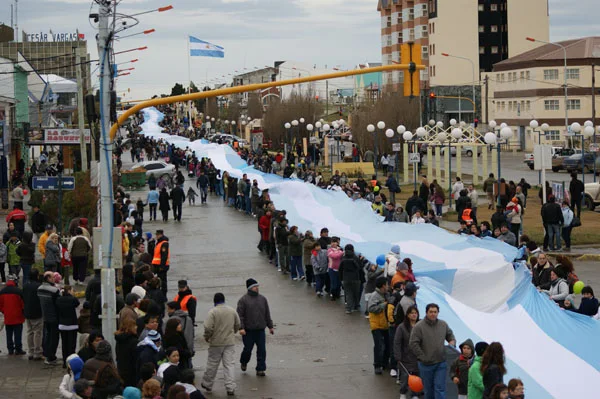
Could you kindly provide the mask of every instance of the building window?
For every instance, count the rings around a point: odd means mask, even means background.
[[[398,44],[402,44],[403,42],[403,33],[401,31],[397,32],[397,34]]]
[[[569,99],[567,103],[567,109],[570,110],[580,110],[581,108],[581,100],[577,99]]]
[[[397,22],[399,25],[403,23],[402,13],[400,12],[398,13]]]
[[[485,10],[484,4],[479,4],[478,7],[479,12],[484,12]]]
[[[546,140],[551,141],[560,141],[561,139],[559,130],[550,130],[546,132],[545,135]]]
[[[490,10],[493,12],[498,11],[498,5],[496,4],[491,4],[490,6]]]
[[[422,9],[421,16],[424,17],[428,17],[428,8],[427,4],[422,4]]]
[[[485,54],[485,47],[483,46],[479,46],[479,54],[483,54],[481,55]]]
[[[414,20],[415,14],[414,8],[410,8],[409,11],[409,19],[408,17],[409,21],[410,21]]]
[[[513,72],[513,82],[516,82],[517,80],[517,72]]]
[[[579,80],[580,76],[580,72],[578,68],[576,69],[567,69],[567,79],[575,80]]]
[[[432,33],[436,34],[435,33],[435,22],[433,22],[432,25]]]
[[[526,75],[526,80],[530,80],[531,76],[531,75],[530,71],[526,71],[525,77]]]
[[[429,58],[429,54],[428,47],[426,46],[422,46],[422,59],[427,59]]]
[[[505,76],[503,72],[500,76],[500,81],[502,84],[505,80]]]
[[[428,27],[426,25],[422,25],[421,28],[421,33],[423,38],[429,37],[428,36]]]
[[[521,71],[520,74],[520,80],[523,80],[525,75],[524,71]]]
[[[531,101],[527,100],[529,101],[526,101],[526,111],[530,111],[531,109]]]
[[[434,64],[433,69],[433,76],[436,76],[436,67]]]
[[[544,109],[547,111],[558,111],[559,109],[559,100],[544,100]]]
[[[479,33],[485,33],[485,26],[483,25],[479,25]]]
[[[490,27],[490,31],[493,33],[499,32],[498,31],[498,27],[497,25],[493,25]]]
[[[559,76],[559,74],[558,69],[545,69],[544,72],[544,80],[557,80]]]
[[[431,55],[435,55],[436,51],[435,52],[436,47],[435,49],[435,42],[432,46],[432,51]]]
[[[513,103],[514,102],[510,101],[508,103],[508,111],[511,112],[513,111]]]
[[[388,28],[392,26],[392,20],[391,16],[387,16],[387,21],[386,25]]]
[[[494,54],[498,54],[499,48],[498,50],[498,46],[492,46],[491,49],[491,53]]]

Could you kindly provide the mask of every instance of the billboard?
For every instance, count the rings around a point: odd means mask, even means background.
[[[44,129],[43,144],[67,145],[71,144],[74,145],[78,145],[80,141],[80,129],[73,129],[55,128],[53,129]],[[90,144],[91,140],[90,129],[84,129],[85,144]]]

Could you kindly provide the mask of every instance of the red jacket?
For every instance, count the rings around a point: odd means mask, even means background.
[[[61,250],[62,254],[61,259],[61,267],[72,267],[72,260],[70,254],[67,249],[67,248],[61,245]]]
[[[6,218],[6,222],[9,223],[12,221],[17,220],[27,220],[27,215],[23,210],[17,209],[15,209],[9,213]]]
[[[259,220],[259,228],[261,232],[261,237],[263,241],[269,241],[270,225],[272,217],[272,216],[263,215]]]
[[[0,312],[4,313],[5,322],[4,320],[5,325],[17,325],[25,323],[24,310],[24,304],[22,290],[16,286],[15,281],[9,280],[4,288],[0,292]]]

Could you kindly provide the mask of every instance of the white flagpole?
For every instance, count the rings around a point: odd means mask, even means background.
[[[191,64],[190,57],[190,39],[189,34],[186,39],[187,39],[187,48],[188,70],[188,94],[192,93],[191,92]],[[189,123],[191,127],[192,125],[192,118],[191,105],[191,101],[188,100],[188,113]]]

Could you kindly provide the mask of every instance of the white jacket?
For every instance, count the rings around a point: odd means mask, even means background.
[[[392,252],[389,252],[386,256],[386,261],[385,265],[386,275],[389,277],[393,277],[396,273],[396,268],[398,263],[400,262],[399,255],[396,254]]]
[[[75,381],[73,376],[69,373],[64,375],[62,380],[59,386],[59,391],[61,398],[70,399],[74,399],[78,397],[73,390]]]

